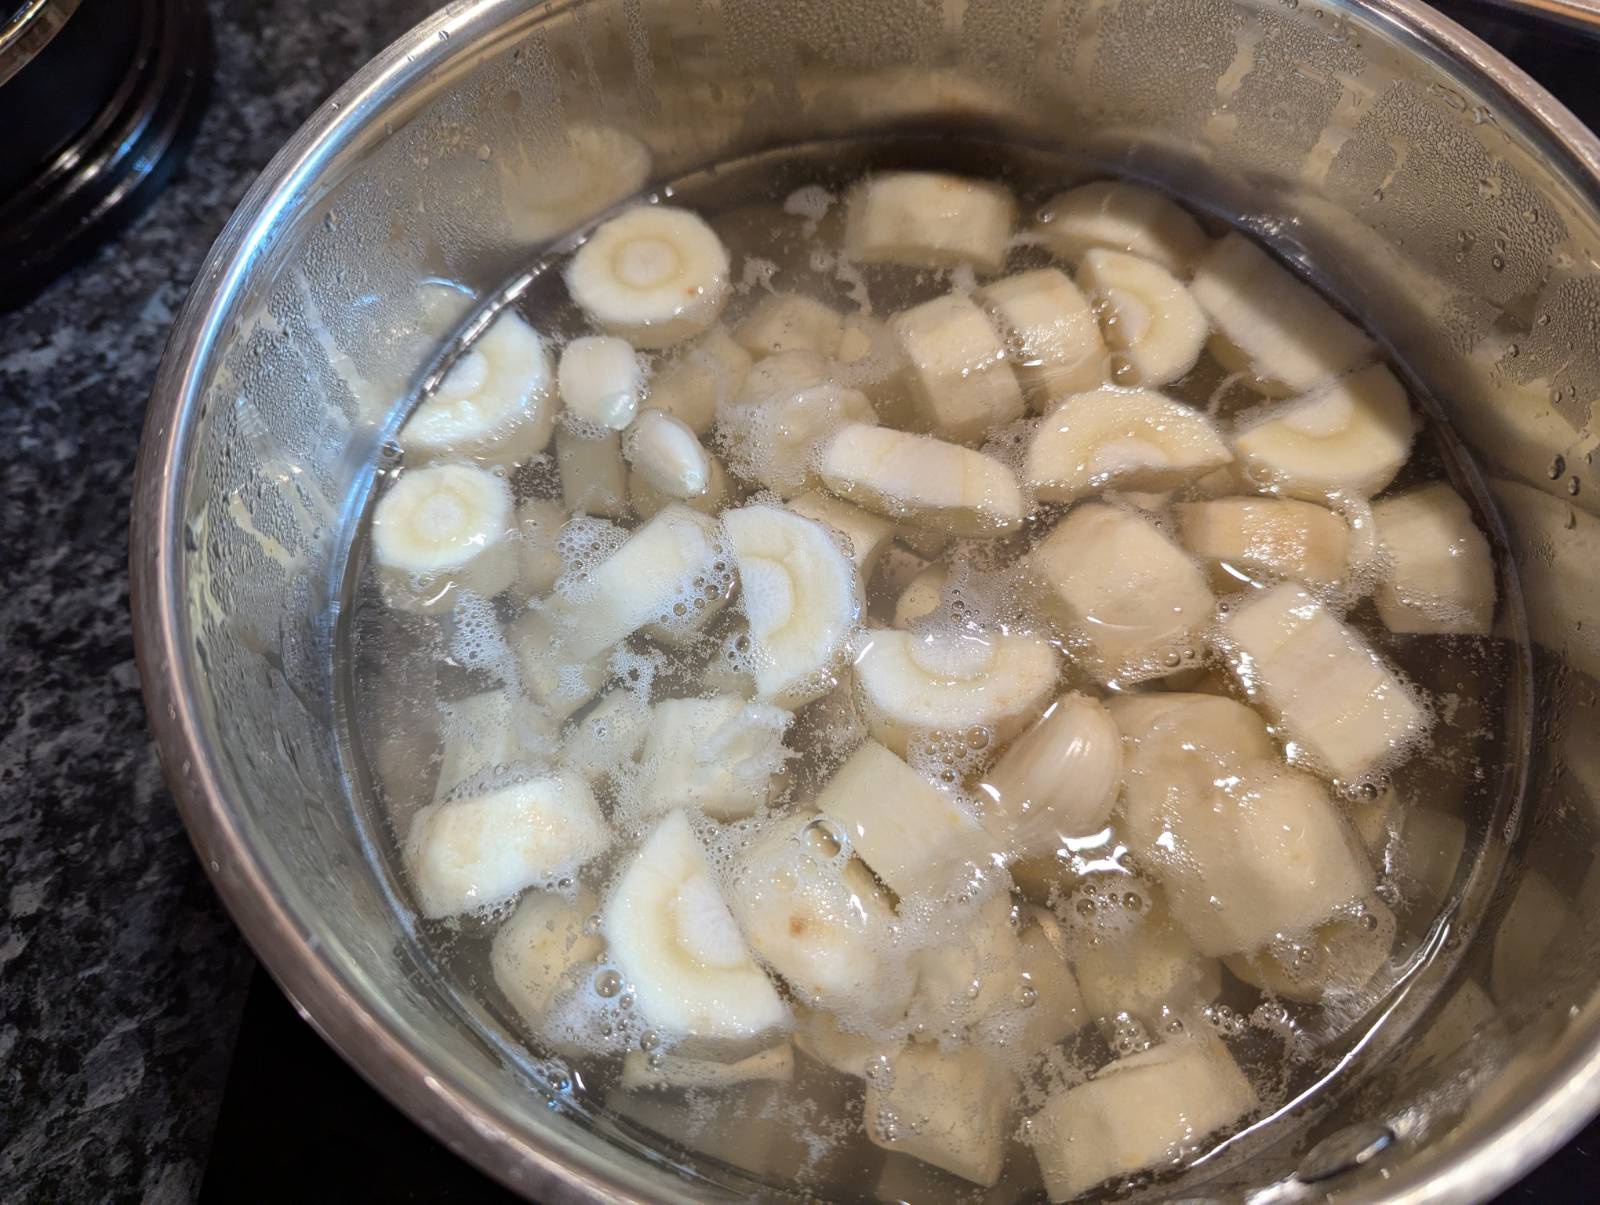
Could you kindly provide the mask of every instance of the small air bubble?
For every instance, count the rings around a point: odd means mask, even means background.
[[[615,970],[607,969],[599,973],[594,980],[594,988],[597,994],[604,998],[613,998],[621,992],[623,985],[623,981],[619,973]]]

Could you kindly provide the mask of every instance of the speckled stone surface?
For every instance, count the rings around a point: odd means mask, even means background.
[[[365,60],[434,6],[421,0],[222,0],[212,5],[218,66],[209,106],[184,169],[131,228],[20,311],[0,318],[0,654],[0,1091],[0,1201],[192,1200],[199,1182],[252,961],[194,859],[148,739],[130,635],[126,560],[131,475],[144,407],[170,323],[212,240],[260,168],[324,97]]]

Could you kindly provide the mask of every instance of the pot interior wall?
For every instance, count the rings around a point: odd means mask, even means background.
[[[716,1190],[657,1168],[618,1124],[563,1107],[550,1067],[530,1058],[437,975],[395,903],[401,886],[343,746],[333,654],[347,543],[386,439],[440,343],[557,236],[591,215],[573,208],[559,230],[529,218],[519,197],[581,173],[565,135],[577,123],[620,126],[649,145],[657,182],[729,158],[816,139],[934,130],[1070,153],[1087,165],[1155,181],[1191,203],[1237,220],[1307,266],[1380,332],[1476,457],[1518,567],[1535,657],[1521,672],[1523,715],[1512,717],[1528,789],[1506,795],[1489,857],[1458,875],[1457,889],[1487,906],[1482,932],[1440,936],[1468,943],[1448,983],[1424,974],[1396,1004],[1396,1025],[1453,1008],[1476,1039],[1453,1048],[1443,1039],[1353,1080],[1339,1111],[1286,1143],[1256,1139],[1248,1167],[1219,1157],[1171,1192],[1218,1192],[1290,1176],[1311,1144],[1356,1123],[1386,1123],[1399,1141],[1334,1186],[1397,1185],[1482,1142],[1600,1041],[1594,932],[1600,917],[1600,750],[1595,739],[1600,671],[1600,520],[1593,501],[1591,404],[1600,396],[1600,197],[1592,180],[1493,85],[1478,86],[1384,12],[1293,0],[1007,0],[595,2],[534,7],[505,0],[443,15],[384,64],[405,91],[346,93],[365,123],[318,150],[320,169],[281,214],[259,214],[247,237],[254,255],[221,317],[225,337],[202,369],[182,518],[182,586],[202,730],[219,757],[239,836],[353,998],[431,1059],[444,1089],[419,1084],[402,1104],[427,1114],[448,1094],[492,1104],[468,1153],[511,1182],[538,1183],[521,1144],[552,1144],[575,1166],[614,1164],[631,1148],[641,1191],[705,1198]],[[421,287],[433,279],[465,285],[457,295]],[[242,867],[213,865],[225,888]]]

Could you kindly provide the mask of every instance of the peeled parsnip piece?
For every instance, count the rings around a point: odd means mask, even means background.
[[[788,756],[782,738],[793,716],[785,710],[720,693],[709,698],[668,698],[654,705],[640,758],[642,778],[640,793],[649,812],[662,812],[681,807],[693,807],[716,819],[726,821],[748,817],[768,802],[773,778],[782,770]]]
[[[831,529],[850,540],[851,555],[863,584],[869,581],[893,534],[894,525],[887,520],[822,492],[813,490],[789,499],[788,508]]]
[[[976,793],[986,804],[983,821],[1013,859],[1051,854],[1069,839],[1093,833],[1104,827],[1120,791],[1122,764],[1121,734],[1104,706],[1083,694],[1069,693],[1054,700],[1039,719],[1007,748],[976,785]]]
[[[602,695],[593,708],[571,725],[560,744],[564,764],[594,782],[608,780],[638,759],[650,727],[652,710],[647,700],[634,691],[618,685]]]
[[[1020,989],[1012,999],[1017,1007],[1008,1007],[980,1024],[980,1033],[1000,1047],[1016,1044],[1024,1054],[1033,1054],[1072,1035],[1089,1019],[1077,979],[1068,963],[1055,918],[1046,908],[1032,908],[1027,911],[1032,922],[1020,935],[1018,961]]]
[[[712,485],[714,473],[712,459],[691,428],[664,411],[650,407],[641,413],[624,434],[622,444],[624,458],[650,486],[671,498],[685,500],[704,495]]]
[[[443,741],[439,756],[440,769],[435,785],[434,802],[445,802],[470,782],[481,783],[486,776],[515,765],[529,766],[545,759],[542,755],[555,748],[556,728],[553,718],[527,706],[517,692],[508,687],[500,687],[450,703],[441,708],[441,734]]]
[[[1492,627],[1496,596],[1494,566],[1486,538],[1476,526],[1469,507],[1449,485],[1439,481],[1374,503],[1372,511],[1378,540],[1389,561],[1389,573],[1376,589],[1375,602],[1380,616],[1390,631],[1487,635]]]
[[[1372,890],[1373,872],[1319,781],[1282,766],[1262,721],[1247,707],[1221,696],[1175,694],[1118,699],[1110,709],[1129,742],[1120,831],[1129,848],[1164,887],[1173,917],[1203,954],[1216,955],[1259,949],[1281,934],[1309,930]]]
[[[1282,937],[1260,950],[1226,956],[1224,963],[1237,978],[1284,999],[1315,1003],[1333,994],[1350,994],[1367,986],[1383,967],[1392,951],[1397,927],[1393,912],[1376,899],[1356,904],[1305,933]]]
[[[1047,410],[1055,397],[1095,389],[1109,378],[1108,352],[1095,314],[1086,298],[1066,274],[1052,267],[1018,273],[987,285],[973,296],[991,315],[1005,336],[1005,350],[1028,401],[1037,413]]]
[[[556,540],[570,515],[556,502],[543,499],[529,499],[519,504],[516,511],[518,546],[518,589],[530,598],[543,596],[554,586],[564,568]]]
[[[527,887],[551,883],[574,872],[608,848],[612,837],[589,786],[575,775],[560,773],[491,791],[483,795],[425,807],[413,819],[405,845],[405,861],[422,916],[436,918],[485,909],[515,896]]]
[[[1340,516],[1322,506],[1300,500],[1247,497],[1232,497],[1176,504],[1174,512],[1183,544],[1210,565],[1213,581],[1219,590],[1234,589],[1264,580],[1295,580],[1314,586],[1337,587],[1347,576],[1350,554],[1350,528]]]
[[[490,960],[494,980],[518,1014],[537,1031],[555,992],[572,966],[597,959],[605,945],[600,937],[585,932],[584,923],[599,905],[594,891],[584,887],[574,899],[545,892],[531,892],[524,896],[511,916],[498,929],[491,945]]]
[[[1162,265],[1169,271],[1184,277],[1206,246],[1206,236],[1194,218],[1174,202],[1150,189],[1117,181],[1096,181],[1059,194],[1043,207],[1034,233],[1056,254],[1074,263],[1092,248],[1105,248],[1138,255]]]
[[[705,851],[683,811],[677,809],[659,823],[623,871],[603,906],[603,926],[611,957],[636,994],[639,1013],[660,1033],[710,1048],[743,1046],[788,1029],[790,1010],[754,959],[725,900]]]
[[[1249,696],[1283,724],[1291,740],[1291,761],[1300,753],[1314,768],[1345,784],[1354,785],[1373,772],[1391,765],[1422,737],[1432,723],[1430,715],[1383,659],[1351,628],[1297,584],[1286,583],[1247,597],[1227,611],[1218,627],[1217,641]]]
[[[637,630],[653,623],[691,631],[713,615],[720,603],[697,606],[695,600],[706,601],[708,588],[695,585],[697,578],[713,584],[718,576],[713,567],[719,553],[716,524],[708,517],[680,505],[670,506],[631,533],[622,545],[588,573],[587,577],[570,592],[558,595],[551,608],[567,656],[579,661],[605,652]],[[685,607],[681,616],[675,611],[680,602]]]
[[[1014,1003],[1021,977],[1020,911],[1014,910],[1008,894],[996,891],[963,915],[942,918],[948,927],[943,941],[916,950],[910,957],[918,979],[909,1015],[913,1031],[948,1044],[966,1039],[984,1022]]]
[[[649,384],[648,401],[651,406],[673,415],[698,434],[704,434],[714,423],[718,409],[739,394],[751,369],[752,358],[722,327],[714,327],[697,341],[689,345],[655,372]]]
[[[524,693],[558,724],[586,704],[599,690],[609,675],[608,658],[604,651],[587,657],[576,657],[561,639],[556,622],[548,608],[537,606],[527,610],[508,627],[507,636],[517,660],[519,678]]]
[[[999,271],[1016,217],[1016,203],[1007,189],[992,183],[930,172],[895,172],[875,175],[852,191],[849,199],[844,244],[846,256],[865,263],[894,263],[923,268],[946,268],[968,263],[981,272]]]
[[[601,224],[574,254],[564,275],[571,298],[598,326],[643,348],[662,348],[705,330],[714,322],[729,293],[729,257],[711,226],[689,211],[665,205],[639,205]]]
[[[1071,641],[1085,650],[1088,669],[1102,682],[1131,682],[1169,674],[1194,663],[1197,626],[1209,620],[1215,602],[1199,568],[1144,515],[1096,502],[1079,504],[1025,560],[1026,571],[1038,584],[1042,604]]]
[[[1387,486],[1408,457],[1415,426],[1404,388],[1386,366],[1375,364],[1329,383],[1307,395],[1269,408],[1245,420],[1234,437],[1235,472],[1250,488],[1320,503],[1341,495],[1369,498]]]
[[[550,441],[557,410],[549,359],[540,336],[516,313],[505,310],[473,345],[461,353],[432,394],[420,403],[400,432],[399,440],[409,462],[438,458],[470,460],[504,466],[520,463],[542,451]]]
[[[458,463],[438,463],[406,471],[380,498],[372,517],[372,556],[382,582],[387,603],[400,609],[429,614],[451,609],[462,589],[490,598],[510,586],[518,572],[518,548],[514,539],[511,491],[504,479],[485,469]]]
[[[991,456],[941,440],[873,426],[851,424],[840,429],[822,449],[818,472],[831,492],[870,511],[895,519],[910,519],[918,525],[969,538],[996,537],[1020,529],[1026,514],[1026,506],[1011,470]]]
[[[816,795],[815,808],[836,822],[855,852],[877,877],[899,896],[924,895],[937,898],[970,878],[969,863],[988,864],[993,843],[976,821],[948,794],[941,792],[886,747],[869,739],[841,766]]]
[[[843,1028],[832,1014],[824,1010],[797,1006],[795,1010],[796,1025],[793,1035],[794,1045],[806,1056],[847,1075],[865,1079],[868,1063],[880,1055],[892,1055],[898,1047],[862,1033]]]
[[[1232,460],[1232,454],[1211,421],[1199,411],[1151,390],[1105,387],[1091,392],[1067,396],[1040,422],[1029,443],[1024,469],[1025,481],[1037,500],[1070,502],[1105,489],[1166,490],[1198,478]]]
[[[819,449],[848,424],[875,424],[878,417],[864,393],[826,381],[783,390],[773,381],[774,391],[762,394],[768,382],[761,368],[784,357],[774,357],[757,365],[751,374],[744,393],[734,405],[722,408],[717,433],[728,453],[730,466],[737,475],[762,484],[789,498],[813,488],[816,483]],[[803,362],[795,361],[793,367],[800,371]]]
[[[1195,367],[1210,329],[1205,313],[1184,285],[1162,265],[1139,256],[1096,248],[1085,253],[1077,271],[1080,285],[1100,306],[1102,328],[1107,345],[1119,352],[1126,367],[1117,377],[1129,383],[1155,387],[1177,380]]]
[[[844,334],[844,320],[838,312],[813,298],[791,293],[773,293],[762,298],[748,317],[734,328],[733,339],[753,357],[759,358],[786,351],[801,350],[831,357],[838,353]]]
[[[885,895],[859,861],[852,858],[830,821],[812,811],[781,818],[737,858],[728,903],[755,953],[813,1006],[831,1010],[851,1024],[896,1024],[903,1018],[914,987],[909,970],[893,944],[894,913]]]
[[[1215,1000],[1221,989],[1221,965],[1216,958],[1201,955],[1181,929],[1173,923],[1163,904],[1152,903],[1137,924],[1124,930],[1099,934],[1094,942],[1084,942],[1074,952],[1073,963],[1088,1015],[1104,1025],[1114,1025],[1114,1018],[1124,1013],[1141,1023],[1149,1034],[1165,1034],[1172,1020],[1184,1018]]]
[[[653,1064],[650,1055],[640,1050],[629,1051],[623,1058],[621,1085],[625,1091],[654,1088],[677,1088],[689,1090],[713,1090],[756,1081],[790,1082],[794,1074],[794,1052],[792,1044],[786,1042],[733,1061],[688,1058],[670,1053],[659,1054]]]
[[[1377,349],[1370,338],[1336,312],[1324,299],[1250,239],[1233,231],[1213,244],[1197,261],[1190,289],[1218,332],[1212,350],[1229,370],[1248,370],[1261,392],[1280,397],[1306,392],[1372,359]]]
[[[977,443],[993,428],[1013,421],[1024,414],[1023,398],[1005,349],[987,316],[968,296],[952,294],[925,303],[895,316],[890,322],[909,363],[910,396],[917,424],[954,443]]]
[[[913,1044],[891,1057],[889,1075],[867,1079],[864,1112],[868,1137],[877,1145],[911,1156],[987,1188],[997,1183],[1004,1158],[1014,1077],[989,1054],[974,1047],[946,1052],[933,1045]]]
[[[561,398],[568,409],[586,422],[614,430],[623,430],[634,420],[644,389],[644,377],[637,352],[627,341],[613,336],[585,336],[573,340],[562,350],[557,376]]]
[[[832,671],[862,611],[861,587],[853,563],[820,523],[779,507],[756,504],[726,513],[723,521],[741,582],[741,602],[749,624],[752,666],[759,698],[795,707],[825,694],[833,687]]]
[[[1174,1166],[1201,1150],[1207,1137],[1238,1122],[1259,1107],[1256,1093],[1224,1045],[1216,1038],[1175,1038],[1105,1066],[1088,1082],[1057,1092],[1033,1119],[1030,1136],[1051,1201],[1071,1201],[1105,1181],[1148,1169],[1158,1170]]]
[[[854,666],[866,720],[874,737],[894,752],[904,756],[913,735],[919,732],[963,732],[975,726],[990,728],[992,742],[1008,741],[1040,709],[1054,688],[1060,667],[1054,648],[1042,637],[1019,633],[938,631],[919,633],[879,628],[867,630]]]
[[[571,430],[563,426],[556,431],[555,442],[564,503],[569,512],[612,518],[624,516],[628,513],[627,471],[621,450],[621,436],[614,431],[594,438]]]
[[[678,498],[659,489],[636,468],[628,473],[628,495],[630,510],[640,519],[651,519],[668,506],[679,503],[700,513],[713,516],[719,513],[728,502],[731,488],[728,476],[717,457],[708,453],[709,475],[707,487],[697,494],[686,498]]]
[[[941,565],[933,564],[921,571],[902,591],[896,602],[893,620],[896,628],[907,629],[917,620],[938,610],[941,604],[943,588],[948,578],[948,571]]]

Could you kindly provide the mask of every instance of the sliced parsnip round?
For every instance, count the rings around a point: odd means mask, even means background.
[[[1388,485],[1408,457],[1415,425],[1404,388],[1385,365],[1373,365],[1328,384],[1306,396],[1274,406],[1246,420],[1233,439],[1237,473],[1251,488],[1321,503],[1342,494],[1370,497]]]
[[[1003,344],[986,315],[969,296],[952,294],[925,303],[895,316],[889,323],[907,355],[911,402],[918,425],[956,443],[978,443],[990,430],[1019,418],[1025,412],[1021,392]]]
[[[976,451],[933,438],[857,423],[842,427],[821,451],[818,471],[829,490],[870,511],[959,536],[994,537],[1019,529],[1027,511],[1013,473],[1001,461]]]
[[[511,491],[504,479],[487,470],[465,464],[442,463],[407,471],[379,500],[372,517],[372,556],[384,584],[387,602],[401,609],[431,614],[451,608],[463,588],[488,598],[507,588],[517,575],[517,547],[512,535],[513,517]]]
[[[1216,588],[1231,590],[1262,581],[1297,580],[1311,585],[1336,586],[1344,580],[1349,569],[1350,529],[1343,519],[1325,507],[1299,500],[1246,497],[1231,497],[1176,504],[1174,511],[1182,541],[1191,552],[1210,563]]]
[[[790,509],[807,518],[822,524],[849,541],[851,557],[855,564],[864,589],[890,542],[895,527],[890,521],[820,491],[813,490],[790,499],[787,504]]]
[[[1066,397],[1040,422],[1029,443],[1024,469],[1026,484],[1039,500],[1069,502],[1104,489],[1163,490],[1194,480],[1231,461],[1233,456],[1210,420],[1198,411],[1152,390],[1105,388]]]
[[[530,885],[553,885],[560,877],[569,876],[608,848],[613,837],[589,786],[576,775],[562,773],[423,808],[412,819],[404,849],[404,860],[423,916],[442,917],[486,909],[512,898]]]
[[[995,741],[1007,740],[1040,711],[1056,683],[1059,667],[1058,656],[1048,641],[1033,635],[986,632],[935,631],[915,633],[891,629],[868,629],[854,666],[868,725],[876,739],[903,756],[914,733],[931,731],[962,732],[974,726],[990,728]]]
[[[521,463],[543,450],[551,439],[557,410],[549,359],[540,336],[518,315],[508,309],[499,315],[484,334],[458,357],[434,391],[420,403],[400,432],[399,440],[409,460],[448,458],[502,465]]]
[[[723,896],[705,851],[682,810],[670,813],[645,840],[614,886],[603,910],[603,926],[611,958],[635,991],[641,1016],[662,1033],[709,1044],[747,1043],[788,1027],[790,1012],[762,969],[755,963]]]
[[[570,517],[565,509],[554,501],[543,499],[530,499],[518,504],[516,513],[519,570],[516,584],[522,593],[531,598],[543,596],[554,586],[563,569],[563,560],[556,544],[561,530]]]
[[[1116,181],[1095,181],[1060,194],[1043,206],[1034,233],[1055,253],[1072,262],[1094,247],[1137,254],[1183,276],[1206,247],[1206,236],[1195,219],[1175,203],[1151,189]]]
[[[1290,738],[1290,757],[1349,787],[1394,764],[1416,745],[1433,721],[1419,699],[1362,636],[1296,583],[1286,583],[1252,594],[1228,610],[1214,639],[1251,698],[1282,723]]]
[[[763,297],[749,315],[733,329],[733,339],[751,356],[760,358],[788,351],[807,351],[830,358],[837,353],[844,335],[844,320],[836,310],[810,297],[792,293],[773,293]]]
[[[759,697],[795,707],[825,693],[834,685],[832,670],[862,612],[861,590],[854,564],[820,523],[779,507],[756,504],[726,513],[723,521],[738,569],[742,606],[750,623],[751,659]]]
[[[1147,1168],[1160,1168],[1172,1159],[1172,1152],[1194,1146],[1213,1133],[1232,1126],[1260,1106],[1255,1090],[1220,1039],[1183,1037],[1167,1040],[1145,1051],[1113,1061],[1085,1083],[1056,1091],[1032,1120],[1031,1135],[1048,1195],[1052,1201],[1074,1200],[1104,1181],[1124,1178]]]
[[[721,327],[715,327],[656,370],[648,385],[648,404],[676,416],[698,434],[704,434],[714,423],[719,407],[731,402],[743,388],[752,365],[752,357]]]
[[[1034,410],[1043,412],[1056,397],[1097,387],[1108,379],[1107,349],[1097,319],[1086,297],[1066,274],[1055,268],[1039,268],[1020,273],[989,284],[973,295],[992,316],[1005,336],[1008,357]]]
[[[894,627],[903,629],[911,627],[915,621],[938,610],[941,604],[943,591],[949,572],[941,565],[934,564],[926,567],[909,582],[896,600],[893,621]]]
[[[1281,936],[1263,949],[1226,956],[1222,961],[1235,976],[1283,999],[1312,1002],[1325,999],[1330,993],[1349,994],[1365,988],[1385,965],[1393,948],[1397,926],[1393,912],[1376,899],[1357,902],[1305,933]]]
[[[1195,665],[1198,627],[1210,619],[1215,601],[1199,568],[1149,518],[1135,511],[1092,502],[1079,504],[1024,560],[1024,569],[1037,588],[1040,604],[1083,655],[1087,668],[1102,682],[1128,683],[1170,674]]]
[[[855,854],[901,899],[916,895],[938,900],[971,881],[971,865],[988,865],[994,852],[994,842],[970,813],[951,795],[939,790],[891,750],[875,741],[867,739],[821,788],[814,803],[817,810],[837,822]]]
[[[850,424],[874,425],[878,419],[869,400],[858,391],[826,381],[723,408],[717,429],[733,471],[741,477],[760,483],[789,498],[811,489],[816,484],[818,451],[840,430]],[[770,361],[762,361],[752,373],[746,389],[765,388],[760,369]]]
[[[602,224],[581,246],[566,269],[566,283],[573,300],[598,326],[643,348],[662,348],[707,329],[715,320],[729,294],[729,257],[714,231],[693,212],[668,206],[640,205]]]
[[[1218,332],[1212,348],[1228,369],[1248,372],[1261,392],[1280,397],[1305,392],[1370,360],[1376,351],[1371,339],[1340,315],[1325,300],[1243,234],[1231,232],[1213,244],[1197,262],[1190,288]]]
[[[980,271],[993,272],[1001,267],[1016,214],[1016,204],[1009,191],[997,184],[932,172],[894,172],[874,175],[850,194],[844,242],[846,255],[861,262],[902,264],[915,267],[940,268],[969,264]]]
[[[1282,766],[1260,720],[1245,706],[1214,696],[1188,696],[1208,702],[1179,702],[1141,730],[1131,723],[1123,731],[1141,733],[1131,739],[1122,810],[1124,840],[1165,889],[1173,917],[1205,955],[1219,955],[1259,949],[1281,934],[1308,930],[1372,890],[1372,870],[1320,781]]]
[[[1391,631],[1487,635],[1492,625],[1496,598],[1495,570],[1488,542],[1475,523],[1470,508],[1448,484],[1439,481],[1377,502],[1371,507],[1377,538],[1388,563],[1388,573],[1376,589],[1375,602],[1380,616]]]
[[[605,946],[601,938],[584,930],[584,922],[599,906],[595,891],[584,887],[573,900],[555,893],[529,892],[496,933],[491,946],[490,959],[494,980],[521,1017],[536,1030],[545,1017],[550,1001],[571,968],[583,962],[593,962]]]
[[[895,915],[886,897],[827,819],[812,811],[778,819],[756,842],[740,854],[731,876],[729,904],[755,954],[790,984],[808,1007],[826,1008],[847,1021],[871,1025],[896,1024],[904,1017],[914,986],[913,979],[894,941]]]
[[[1159,386],[1183,377],[1197,363],[1210,328],[1205,314],[1184,285],[1159,263],[1126,253],[1099,249],[1086,252],[1077,271],[1080,283],[1098,305],[1105,340],[1120,356],[1122,367],[1116,378],[1126,383]]]

